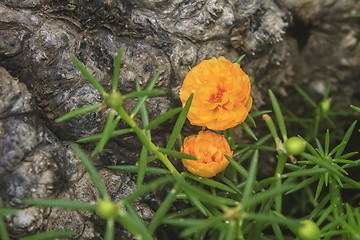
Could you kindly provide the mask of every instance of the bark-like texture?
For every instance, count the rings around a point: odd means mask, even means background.
[[[291,86],[295,81],[316,99],[321,99],[328,81],[332,83],[332,101],[344,108],[350,104],[360,105],[359,65],[360,60],[359,29],[359,19],[351,16],[360,11],[360,2],[355,0],[230,0],[192,0],[188,1],[176,0],[99,0],[55,0],[5,0],[0,3],[0,67],[0,110],[0,206],[22,207],[20,199],[26,197],[58,197],[94,203],[98,195],[80,162],[66,142],[102,131],[109,111],[94,111],[60,124],[55,124],[54,119],[77,108],[103,101],[96,89],[81,75],[70,59],[70,54],[77,56],[108,92],[110,90],[115,53],[120,47],[124,48],[119,84],[119,89],[123,94],[135,90],[135,79],[144,88],[158,70],[160,75],[156,88],[167,91],[167,96],[149,99],[147,104],[151,120],[175,106],[180,106],[178,93],[184,78],[189,69],[205,59],[222,55],[234,62],[241,54],[247,54],[241,65],[250,77],[255,110],[268,105],[267,90],[271,88],[287,106],[298,106],[302,102]],[[64,229],[77,231],[76,238],[98,239],[103,237],[103,223],[94,214],[50,209],[26,208],[7,220],[10,231],[15,238],[42,230]],[[114,164],[134,164],[138,159],[139,142],[130,134],[108,144],[105,152],[94,159],[98,167]],[[117,200],[134,189],[134,179],[129,175],[100,170],[113,198]],[[168,123],[156,129],[155,138],[160,146],[172,128]],[[137,208],[146,221],[152,217],[152,209],[140,202]],[[125,101],[125,109],[131,110],[135,101]],[[117,239],[129,239],[127,233],[120,231]],[[91,150],[94,145],[86,145],[86,149]],[[135,119],[141,125],[140,118]]]

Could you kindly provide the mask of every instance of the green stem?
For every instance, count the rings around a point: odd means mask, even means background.
[[[308,185],[305,189],[307,196],[308,194],[308,199],[313,206],[314,208],[318,206],[319,204],[317,200],[316,201],[313,193],[310,187]]]
[[[105,235],[104,239],[106,240],[110,240],[114,239],[114,227],[115,223],[113,219],[109,219],[108,221],[107,219],[107,223]]]
[[[173,176],[178,177],[180,177],[180,174],[174,166],[167,157],[167,156],[162,153],[158,151],[158,147],[156,147],[148,137],[146,133],[138,127],[135,121],[127,114],[123,108],[124,107],[121,107],[116,110],[121,117],[133,130],[137,135],[142,142],[149,150],[149,151],[153,151],[155,155],[159,156],[158,157],[169,170]]]
[[[313,131],[311,137],[311,139],[315,139],[316,138],[318,134],[320,121],[321,117],[321,110],[319,106],[317,109],[316,107],[316,115],[314,119],[314,126]]]
[[[228,129],[224,130],[224,135],[228,142],[231,149],[233,150],[235,146],[234,139],[234,137],[233,128]]]
[[[334,206],[334,210],[333,211],[335,219],[339,218],[342,214],[343,213],[341,201],[341,197],[338,184],[334,178],[330,175],[329,183],[330,199],[330,204]]]
[[[288,157],[287,154],[282,153],[278,155],[278,161],[277,166],[275,172],[275,176],[279,175],[279,174],[281,175],[282,174]]]
[[[278,161],[277,166],[275,171],[275,175],[274,175],[277,179],[274,183],[273,187],[277,188],[281,186],[281,176],[283,172],[288,156],[286,154],[282,153],[281,152],[278,156]],[[281,213],[282,207],[282,193],[280,193],[275,196],[275,210],[279,213]]]
[[[234,137],[233,128],[229,128],[231,129],[224,130],[224,134],[229,144],[231,150],[234,150],[235,148]],[[233,183],[237,183],[237,173],[235,168],[231,166],[232,167],[227,168],[226,173],[227,177],[228,175],[229,179],[231,179]]]
[[[244,221],[243,219],[239,219],[237,222],[238,228],[237,226],[236,232],[236,236],[238,240],[244,240],[243,232],[242,230],[242,226]]]
[[[0,239],[6,240],[10,240],[7,230],[5,221],[3,220],[3,216],[0,215]]]
[[[136,239],[153,240],[153,238],[149,231],[147,229],[145,225],[144,226],[142,222],[139,223],[136,218],[131,217],[128,213],[124,211],[120,211],[119,214],[119,218],[118,216],[117,221],[131,233],[135,236]]]

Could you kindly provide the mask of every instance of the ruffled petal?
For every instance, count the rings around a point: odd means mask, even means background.
[[[184,106],[191,93],[195,94],[188,115],[191,124],[201,126],[205,126],[213,130],[222,130],[233,127],[244,121],[252,105],[252,100],[250,96],[251,87],[249,78],[242,70],[239,64],[233,63],[221,56],[217,59],[213,57],[209,60],[205,60],[193,68],[186,76],[182,87],[180,91],[180,98]]]
[[[225,138],[221,135],[215,133],[211,131],[200,131],[197,135],[193,135],[189,137],[185,138],[184,143],[181,149],[182,152],[196,156],[198,160],[197,161],[182,159],[184,166],[192,173],[202,177],[211,177],[222,171],[226,168],[229,163],[227,159],[223,156],[225,154],[231,157],[232,156],[232,152]]]

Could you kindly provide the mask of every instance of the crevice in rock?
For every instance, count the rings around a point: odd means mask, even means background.
[[[298,44],[298,51],[301,52],[307,44],[311,32],[312,26],[312,24],[311,23],[307,23],[300,19],[295,15],[293,19],[292,23],[288,29],[288,34],[296,39]]]

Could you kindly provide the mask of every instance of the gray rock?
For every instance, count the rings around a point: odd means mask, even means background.
[[[175,35],[187,38],[193,41],[202,41],[217,37],[224,37],[230,33],[231,28],[235,21],[235,17],[230,5],[224,1],[215,0],[207,1],[168,1],[145,1],[139,0],[132,2],[134,8],[131,10],[131,17],[134,22],[146,28],[154,28],[158,30],[162,30]]]
[[[74,172],[75,165],[71,162],[67,156],[67,151],[62,144],[50,131],[46,129],[36,117],[32,116],[21,116],[17,117],[9,117],[1,120],[0,141],[1,145],[0,158],[0,181],[5,187],[0,189],[1,196],[0,202],[9,206],[17,206],[23,198],[46,198],[56,196],[69,177],[71,179],[76,179],[77,170]]]
[[[43,4],[50,1],[42,0],[8,0],[4,0],[4,4],[9,6],[12,7],[28,8],[32,8],[39,7]]]
[[[100,197],[99,193],[78,157],[66,142],[62,142],[44,126],[43,122],[35,115],[35,111],[31,96],[24,84],[12,78],[4,69],[0,68],[1,94],[0,93],[4,114],[0,119],[0,186],[0,207],[9,206],[21,208],[15,215],[5,217],[11,235],[17,238],[42,231],[63,230],[76,231],[74,238],[101,238],[105,225],[104,221],[98,218],[94,212],[85,211],[81,212],[48,208],[26,207],[20,201],[25,198],[56,198],[72,200],[95,204]],[[100,173],[111,197],[118,201],[136,189],[135,182],[128,174],[114,172],[106,169],[101,169]],[[151,219],[153,212],[145,203],[138,203],[137,208],[146,221]],[[99,156],[94,159],[96,165],[104,166]],[[130,235],[123,229],[119,229],[116,233],[125,236]],[[157,103],[161,105],[161,98]],[[137,156],[131,154],[132,158]],[[104,156],[103,152],[100,156]]]
[[[78,212],[28,207],[21,204],[20,199],[27,197],[54,197],[94,203],[99,195],[81,163],[67,142],[99,132],[103,130],[109,110],[93,111],[57,125],[54,120],[64,114],[81,107],[102,102],[103,98],[74,65],[69,57],[73,53],[98,80],[106,91],[110,91],[115,54],[121,46],[124,50],[119,80],[119,91],[124,94],[134,91],[136,79],[144,89],[158,70],[161,73],[155,88],[164,90],[167,95],[148,99],[146,103],[150,121],[171,108],[180,106],[178,92],[189,69],[205,59],[223,56],[233,61],[245,53],[241,65],[250,78],[252,84],[253,110],[270,109],[267,91],[271,88],[279,99],[289,107],[303,108],[303,100],[296,94],[291,86],[295,82],[316,99],[322,99],[325,85],[332,83],[333,101],[344,108],[351,104],[360,105],[360,92],[358,67],[360,61],[358,20],[350,17],[360,11],[360,1],[309,0],[212,0],[208,1],[152,0],[136,0],[128,1],[106,0],[33,1],[5,0],[0,3],[0,67],[0,111],[0,185],[5,187],[0,188],[0,206],[11,206],[23,208],[18,214],[6,219],[11,234],[16,238],[42,230],[66,229],[76,231],[79,239],[99,239],[103,238],[104,222],[91,212]],[[139,157],[140,142],[132,133],[110,140],[103,153],[97,155],[93,160],[99,169],[113,199],[117,201],[135,189],[135,180],[130,174],[116,173],[102,168],[114,164],[135,164]],[[163,124],[152,131],[152,138],[157,146],[164,146],[174,123],[173,119],[168,123]],[[133,204],[146,223],[152,218],[153,210],[141,200]],[[137,102],[132,99],[124,102],[124,109],[130,113]],[[116,239],[128,239],[132,236],[121,228],[116,234]],[[155,207],[159,202],[155,194],[149,194],[148,201]],[[95,143],[81,146],[90,152],[94,149]],[[273,163],[269,163],[260,174],[265,176]],[[186,125],[188,135],[199,129]],[[138,115],[133,118],[142,127],[142,118]],[[122,120],[118,128],[128,127]],[[157,166],[163,166],[158,162],[153,162]]]
[[[334,0],[316,0],[312,1],[302,0],[280,0],[279,3],[294,13],[295,16],[308,23],[319,25],[324,25],[324,20],[327,22],[335,22],[338,20],[347,18],[351,15],[358,13],[359,12],[355,9],[359,7],[359,2],[355,0],[338,1]]]
[[[287,13],[280,8],[278,6],[274,1],[259,1],[249,0],[247,1],[234,1],[239,18],[239,22],[232,29],[230,41],[235,48],[241,48],[245,53],[253,55],[262,51],[266,48],[272,45],[282,41],[289,23],[289,17]]]
[[[5,69],[0,67],[0,116],[3,118],[7,116],[25,113],[32,111],[35,107],[35,105],[31,95],[27,90],[25,84],[20,82],[14,79],[10,75]]]
[[[19,210],[16,214],[11,216],[7,216],[5,220],[6,220],[8,226],[8,230],[12,237],[17,239],[23,236],[30,235],[28,234],[40,231],[44,227],[44,223],[47,223],[46,219],[50,212],[49,209],[40,209],[36,207],[29,207],[24,209]]]

